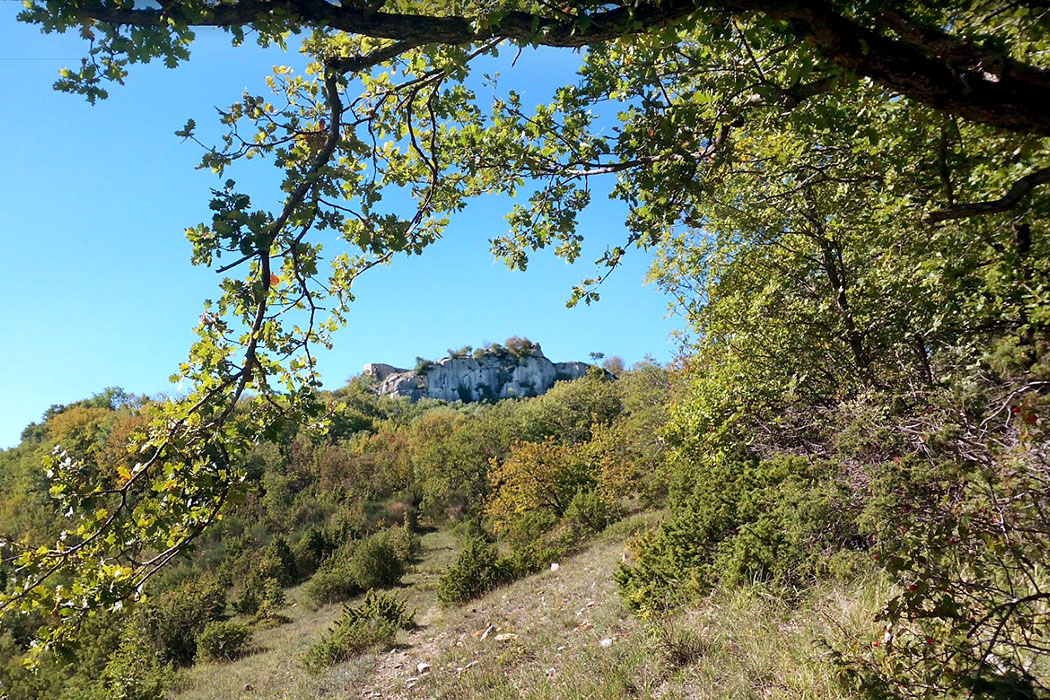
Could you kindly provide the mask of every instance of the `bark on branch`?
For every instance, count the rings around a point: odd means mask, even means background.
[[[1008,211],[1018,205],[1035,187],[1050,182],[1050,166],[1036,171],[1014,182],[1005,195],[998,199],[985,202],[966,203],[951,207],[931,213],[928,218],[929,223],[938,223],[944,221],[971,217]]]
[[[690,17],[702,9],[736,15],[760,15],[786,22],[831,62],[919,102],[972,121],[1022,133],[1050,136],[1050,71],[980,47],[938,29],[916,25],[898,13],[889,13],[879,21],[893,36],[844,15],[823,0],[649,0],[569,18],[563,13],[553,17],[517,11],[487,18],[389,13],[347,4],[337,6],[321,0],[244,0],[190,13],[175,2],[163,9],[138,9],[93,3],[79,10],[81,17],[105,23],[158,27],[172,20],[192,26],[241,26],[286,14],[290,23],[329,27],[351,33],[415,44],[466,44],[498,37],[555,47],[581,47],[651,30]]]

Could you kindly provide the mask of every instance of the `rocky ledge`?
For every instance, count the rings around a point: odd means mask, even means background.
[[[507,347],[492,345],[472,351],[469,347],[437,362],[420,361],[415,369],[404,369],[381,363],[370,363],[364,366],[364,374],[376,381],[373,390],[380,395],[409,398],[414,401],[424,398],[466,402],[535,396],[545,393],[558,381],[576,379],[586,375],[592,365],[582,362],[553,362],[544,356],[538,343],[522,341],[513,344],[508,340]],[[601,370],[611,378],[611,373]]]

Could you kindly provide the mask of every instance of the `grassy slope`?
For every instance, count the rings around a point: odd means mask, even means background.
[[[713,596],[695,609],[647,627],[624,611],[610,577],[626,552],[625,539],[652,518],[639,515],[606,531],[586,550],[562,563],[559,570],[529,577],[456,610],[440,610],[434,593],[437,577],[455,556],[455,541],[443,531],[424,536],[425,558],[406,579],[406,594],[423,628],[403,636],[396,650],[382,650],[315,675],[299,668],[295,660],[337,617],[340,605],[311,611],[300,603],[286,611],[292,622],[256,633],[257,652],[232,664],[202,664],[186,672],[179,700],[247,698],[293,700],[322,697],[343,698],[527,699],[620,698],[849,698],[836,686],[823,639],[858,648],[868,647],[873,612],[887,592],[871,582],[849,586],[819,585],[802,603],[793,608],[757,587]],[[483,641],[477,635],[491,625],[496,629]],[[517,634],[511,640],[495,641],[500,633]],[[431,664],[425,675],[416,670],[419,663]],[[291,600],[301,600],[300,591],[292,591]]]

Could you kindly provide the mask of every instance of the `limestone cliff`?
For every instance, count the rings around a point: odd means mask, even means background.
[[[478,350],[473,353],[448,357],[434,363],[426,363],[418,371],[394,367],[384,363],[371,363],[364,366],[364,374],[376,380],[374,391],[380,395],[409,397],[413,401],[426,397],[450,402],[459,400],[467,402],[533,396],[545,393],[556,381],[577,379],[585,375],[592,365],[581,362],[554,363],[544,356],[538,344],[532,343],[524,346],[515,346],[515,353],[500,346]]]

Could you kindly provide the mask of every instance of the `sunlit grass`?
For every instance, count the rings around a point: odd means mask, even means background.
[[[791,602],[759,586],[717,593],[688,610],[659,620],[640,621],[629,615],[620,602],[611,575],[626,552],[626,538],[655,517],[648,513],[615,525],[581,553],[560,563],[558,571],[546,571],[501,588],[461,608],[443,611],[437,604],[434,585],[439,574],[454,558],[457,541],[444,531],[423,537],[424,557],[405,578],[401,593],[415,610],[422,629],[401,635],[394,649],[382,649],[319,672],[305,671],[297,659],[325,631],[342,608],[338,604],[308,611],[299,588],[290,592],[289,623],[257,632],[258,653],[228,664],[203,664],[185,672],[179,699],[246,698],[293,700],[311,698],[431,698],[443,700],[547,700],[647,698],[805,698],[835,700],[851,697],[837,683],[827,641],[841,649],[862,649],[871,633],[873,614],[889,591],[874,578],[848,584],[822,583]],[[430,664],[422,674],[418,664]]]

